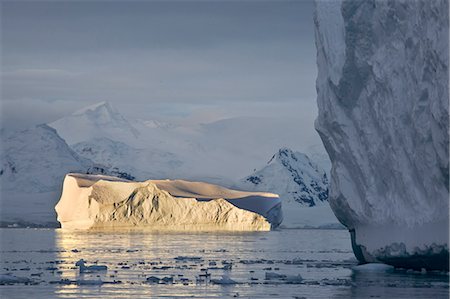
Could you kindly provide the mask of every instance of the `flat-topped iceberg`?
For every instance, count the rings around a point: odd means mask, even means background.
[[[281,222],[281,203],[278,195],[270,193],[237,191],[210,184],[199,182],[160,180],[135,182],[109,176],[78,174],[72,173],[65,176],[61,198],[55,208],[62,228],[77,229],[106,228],[130,228],[134,227],[159,230],[221,230],[244,231],[261,231],[269,230]]]

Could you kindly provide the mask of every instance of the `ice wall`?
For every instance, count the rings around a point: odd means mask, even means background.
[[[448,67],[449,13],[448,0],[417,1],[334,1],[316,1],[315,22],[318,73],[317,84],[319,115],[316,121],[316,126],[332,162],[330,204],[337,217],[351,231],[354,253],[361,262],[381,261],[398,266],[413,268],[448,269],[449,169],[449,151]]]

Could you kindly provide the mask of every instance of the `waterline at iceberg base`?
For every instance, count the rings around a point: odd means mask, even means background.
[[[213,230],[238,231],[267,231],[279,225],[282,221],[281,202],[278,195],[270,193],[237,191],[206,183],[177,180],[150,180],[142,182],[135,182],[103,175],[91,175],[71,173],[66,175],[60,200],[55,208],[62,228],[73,229],[126,228],[137,228],[157,230],[188,230],[192,231]]]
[[[315,124],[332,162],[330,204],[339,221],[350,230],[355,254],[360,262],[380,261],[399,267],[449,270],[448,240],[449,236],[449,135],[448,87],[449,31],[448,1],[316,1],[315,24],[318,72],[317,85],[319,114]]]

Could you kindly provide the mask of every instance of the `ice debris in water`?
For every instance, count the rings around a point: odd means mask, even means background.
[[[85,266],[85,261],[82,259],[81,259],[75,263],[75,267],[76,266],[80,267],[80,273],[94,272],[97,271],[107,271],[107,266],[105,265],[97,265]]]
[[[0,274],[0,284],[4,284],[23,283],[28,283],[32,281],[28,278],[15,276],[10,273],[6,273],[4,274]]]
[[[237,282],[233,280],[227,275],[222,275],[222,278],[220,279],[211,279],[211,282],[215,284],[220,284],[224,285],[233,284],[237,284]]]
[[[266,272],[265,275],[265,279],[268,280],[278,279],[279,280],[284,279],[288,276],[281,274],[280,274],[273,272]]]
[[[364,264],[352,267],[353,272],[354,271],[363,272],[390,272],[394,270],[394,267],[392,266],[381,263],[367,263],[369,264]]]

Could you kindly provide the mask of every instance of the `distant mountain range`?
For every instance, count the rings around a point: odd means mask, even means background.
[[[294,205],[300,207],[321,205],[326,199],[328,190],[325,171],[321,169],[305,155],[285,148],[281,149],[266,166],[248,177],[248,173],[274,152],[287,136],[294,136],[296,130],[288,121],[280,119],[234,118],[201,125],[184,126],[151,120],[125,119],[109,102],[102,102],[80,110],[47,125],[40,125],[21,132],[0,132],[3,149],[0,154],[1,162],[0,176],[1,192],[17,204],[12,204],[14,211],[4,211],[3,221],[7,220],[16,221],[20,215],[21,206],[37,194],[43,197],[37,209],[53,209],[64,175],[69,172],[100,173],[138,180],[154,179],[179,178],[204,181],[227,186],[237,186],[252,190],[259,190],[279,193],[284,199],[284,205]],[[315,150],[312,154],[321,157],[322,153]],[[244,180],[237,183],[238,178],[246,176]],[[45,199],[44,193],[49,193],[49,199]],[[2,204],[6,207],[5,201],[2,195]]]

